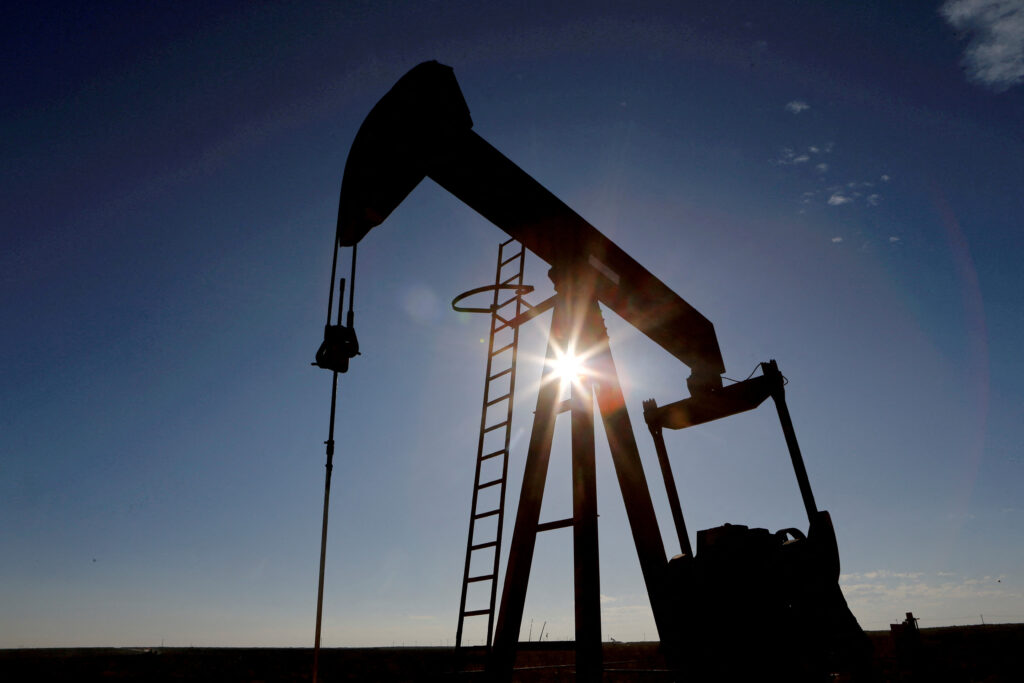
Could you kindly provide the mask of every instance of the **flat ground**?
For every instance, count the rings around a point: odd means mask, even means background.
[[[290,682],[309,681],[312,656],[310,649],[162,648],[0,649],[0,681],[53,681],[182,682],[215,681],[219,683]],[[1018,683],[1024,679],[1024,624],[923,629],[917,647],[896,646],[888,632],[869,632],[875,648],[875,668],[879,681]],[[482,655],[472,652],[459,659],[451,648],[340,648],[321,651],[320,679],[326,683],[349,681],[392,683],[403,681],[481,681]],[[605,681],[649,683],[677,680],[665,670],[657,643],[617,643],[604,645]],[[574,680],[571,652],[558,649],[560,644],[552,643],[543,648],[520,651],[514,681],[525,683]],[[760,680],[752,670],[751,681]]]

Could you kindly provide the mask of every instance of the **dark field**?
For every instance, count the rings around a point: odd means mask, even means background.
[[[312,654],[310,649],[158,648],[88,648],[80,649],[46,649],[0,650],[0,681],[116,681],[135,682],[152,681],[285,682],[310,680]],[[875,669],[878,681],[1024,682],[1024,624],[923,629],[918,647],[896,647],[888,632],[869,632],[875,648]],[[450,648],[364,648],[360,649],[328,649],[321,652],[320,680],[329,683],[336,681],[398,682],[403,681],[481,681],[482,656],[471,652],[460,662]],[[605,681],[647,682],[680,680],[666,672],[656,643],[617,643],[604,645]],[[515,682],[573,681],[572,653],[558,649],[555,643],[545,648],[521,651],[516,665]],[[760,680],[754,667],[749,680]]]

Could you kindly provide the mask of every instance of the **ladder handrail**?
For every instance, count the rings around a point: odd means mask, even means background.
[[[494,295],[489,309],[456,309],[471,312],[487,312],[491,314],[482,406],[466,552],[455,645],[457,649],[462,647],[464,620],[467,616],[488,616],[486,648],[490,649],[492,642],[503,525],[516,371],[518,343],[518,325],[509,325],[508,320],[498,314],[498,310],[515,301],[515,312],[511,319],[517,319],[529,305],[522,298],[534,288],[522,285],[526,249],[520,244],[518,253],[506,258],[506,248],[515,241],[510,239],[499,245],[494,285],[477,288],[457,297],[453,304],[472,294],[490,290]],[[491,581],[488,608],[467,610],[466,605],[469,583]],[[473,551],[494,548],[493,570],[488,574],[470,575]],[[474,543],[476,519],[497,516],[494,541]],[[479,512],[479,490],[500,485],[497,508]],[[498,456],[502,456],[501,477],[481,483],[482,462]],[[484,453],[485,435],[504,428],[503,447],[495,452]],[[503,400],[507,401],[505,418],[491,425],[487,424],[488,410]],[[491,383],[509,374],[508,389],[498,398],[491,400]],[[512,328],[512,341],[495,352],[495,336],[508,327]],[[511,352],[508,367],[497,373],[493,373],[494,359],[509,349]],[[501,290],[514,290],[514,297],[498,305]],[[510,277],[506,276],[509,265],[517,271]]]

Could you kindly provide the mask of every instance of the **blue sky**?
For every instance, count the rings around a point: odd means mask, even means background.
[[[480,134],[602,230],[715,324],[729,376],[742,379],[761,359],[778,358],[816,499],[837,524],[846,597],[864,628],[883,628],[912,609],[924,626],[1024,620],[1024,455],[1021,186],[1024,175],[1024,10],[1020,2],[965,0],[949,3],[716,3],[714,8],[660,4],[357,3],[21,4],[3,10],[2,170],[0,503],[0,647],[96,645],[309,645],[312,641],[330,375],[308,366],[320,338],[339,183],[349,145],[369,108],[410,67],[431,58],[453,66]],[[447,303],[459,292],[489,282],[500,232],[428,180],[361,243],[355,319],[364,353],[342,379],[324,620],[326,646],[450,642],[454,639],[483,375],[485,319],[453,313]],[[667,436],[690,530],[732,522],[776,529],[802,521],[800,501],[773,412],[764,410]],[[603,634],[617,639],[654,638],[653,623],[603,438],[598,438]],[[684,397],[687,369],[607,311],[612,344],[636,427],[646,397],[664,403]],[[572,636],[570,532],[554,530],[540,539],[525,619],[559,638]],[[547,317],[524,329],[509,503],[515,504],[547,326]],[[566,425],[559,425],[543,519],[565,517],[569,504]],[[650,437],[636,433],[669,552],[677,551]],[[539,299],[550,291],[543,264],[534,258],[527,271]]]

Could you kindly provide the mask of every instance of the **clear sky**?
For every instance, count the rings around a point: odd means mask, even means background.
[[[715,324],[729,376],[740,380],[761,360],[777,358],[818,504],[832,513],[839,539],[845,595],[863,627],[878,630],[912,609],[925,626],[1024,620],[1024,361],[1024,230],[1024,7],[1021,2],[750,2],[682,3],[9,3],[2,12],[0,321],[0,647],[99,645],[312,645],[330,376],[308,365],[321,338],[338,190],[349,146],[365,114],[404,72],[428,58],[453,66],[480,134],[619,244]],[[501,232],[427,180],[361,244],[355,322],[364,351],[342,381],[326,585],[324,644],[452,643],[455,631],[483,378],[486,318],[453,313],[447,303],[460,292],[489,282]],[[769,408],[667,437],[690,530],[732,522],[775,529],[805,522],[774,412]],[[621,640],[656,636],[604,439],[598,436],[603,634]],[[608,312],[611,339],[669,553],[678,551],[640,402],[684,398],[687,369]],[[570,531],[541,535],[523,625],[559,638],[572,637]],[[524,329],[509,504],[515,506],[540,365],[548,317]],[[559,426],[543,519],[564,517],[569,507],[566,426]],[[551,289],[536,257],[527,267],[539,301]]]

